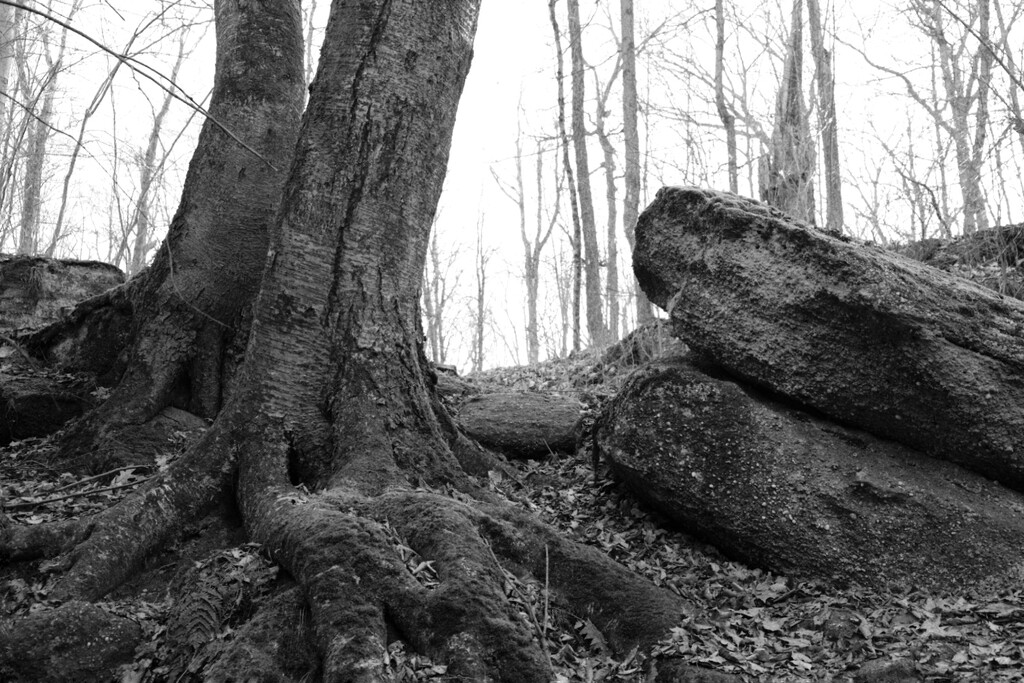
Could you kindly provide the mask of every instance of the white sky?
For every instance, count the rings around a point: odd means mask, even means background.
[[[443,249],[460,252],[463,285],[469,292],[476,221],[483,214],[487,247],[495,250],[491,268],[491,307],[498,331],[489,342],[495,353],[491,362],[511,363],[516,328],[521,326],[522,293],[517,279],[521,260],[517,207],[497,189],[490,168],[511,181],[519,99],[523,99],[526,154],[533,153],[532,134],[551,135],[555,115],[554,58],[546,0],[483,0],[473,63],[461,103],[438,227]],[[840,39],[834,44],[847,222],[858,232],[856,208],[865,179],[886,163],[881,141],[905,150],[908,120],[920,154],[928,151],[927,126],[904,95],[903,84],[870,68],[850,45],[861,46],[878,62],[902,67],[919,79],[930,58],[927,46],[899,12],[905,0],[835,0],[822,5]],[[124,159],[142,148],[160,91],[124,69],[115,83],[113,106],[107,101],[88,128],[87,157],[80,162],[73,202],[80,234],[69,254],[86,258],[103,258],[105,251],[91,231],[104,228],[114,219],[107,207],[112,169],[109,157],[115,146]],[[693,183],[724,187],[724,151],[714,114],[699,102],[707,97],[707,87],[659,69],[640,60],[641,96],[695,109],[705,127],[665,121],[653,123],[650,133],[650,185]],[[120,51],[143,15],[157,5],[153,0],[87,0],[75,23]],[[73,37],[68,42],[85,60],[65,78],[62,129],[77,136],[77,121],[111,62]],[[727,0],[755,35],[786,32],[791,0]],[[587,60],[607,68],[612,49],[602,7],[610,7],[617,27],[618,1],[582,0],[583,21],[594,20],[584,44]],[[212,84],[213,28],[194,50],[180,82],[193,97],[203,99]],[[763,57],[751,73],[751,102],[767,126],[777,80],[778,61]],[[637,0],[638,38],[645,32],[644,18],[680,13],[688,17],[713,8],[712,0]],[[1011,168],[1003,197],[989,199],[1001,222],[1024,220],[1024,191],[1019,164]],[[706,26],[670,46],[710,64],[714,49]],[[749,34],[738,52],[741,32],[730,24],[726,69],[757,56]],[[599,223],[603,220],[603,179],[598,169],[601,155],[595,141],[590,151],[594,194]],[[174,165],[178,188],[194,144],[194,133],[175,147]],[[181,104],[173,106],[167,131],[176,130],[191,113]],[[51,200],[58,194],[62,171],[59,155],[46,191]],[[896,203],[886,208],[888,220],[897,228],[904,226],[905,208]],[[533,217],[533,159],[525,164],[529,216]],[[609,103],[611,128],[619,135],[618,84]],[[168,55],[151,51],[140,58],[168,72]],[[134,178],[125,168],[117,178],[125,197],[132,195]],[[623,239],[620,245],[622,278],[628,274],[628,253]],[[167,199],[168,216],[175,209],[179,190],[172,189]],[[993,102],[993,119],[998,121],[1000,106]],[[67,5],[69,0],[53,0],[56,9]],[[669,77],[681,78],[667,87],[662,83]],[[551,317],[551,287],[545,291]],[[450,360],[465,366],[465,354]],[[325,11],[329,2],[319,0],[319,11]],[[565,2],[559,1],[561,28]],[[117,134],[110,133],[116,111]],[[955,185],[955,168],[948,181]],[[813,86],[806,76],[805,91]],[[193,3],[209,7],[208,0]]]

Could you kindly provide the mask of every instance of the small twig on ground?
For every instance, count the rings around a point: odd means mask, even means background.
[[[6,335],[0,335],[0,340],[10,345],[14,349],[33,367],[38,367],[38,362],[30,356],[16,340]]]
[[[151,469],[151,467],[146,465],[131,465],[118,468],[99,474],[95,475],[67,484],[52,491],[51,493],[58,493],[81,485],[93,481],[127,470],[138,469]]]
[[[152,478],[148,477],[135,482],[75,493],[34,502],[10,503],[5,503],[2,509],[9,510],[22,509],[31,508],[65,500],[118,490],[137,486],[150,480]]]

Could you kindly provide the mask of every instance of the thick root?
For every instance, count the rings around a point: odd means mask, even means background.
[[[199,519],[216,506],[229,488],[233,471],[232,451],[228,437],[219,429],[213,429],[197,444],[142,490],[101,513],[91,520],[89,535],[66,554],[55,561],[56,567],[64,571],[56,580],[51,592],[53,597],[64,600],[73,598],[95,600],[117,587],[141,568],[146,558],[159,549],[186,525]]]

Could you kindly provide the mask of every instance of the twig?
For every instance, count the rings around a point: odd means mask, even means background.
[[[166,85],[159,79],[169,80],[163,74],[133,57],[118,52],[108,47],[87,33],[52,15],[19,2],[8,0],[0,0],[0,4],[20,9],[37,15],[81,37],[110,55],[162,89],[174,98],[188,107],[202,114],[238,144],[273,170],[279,171],[269,160],[243,141],[176,84]],[[150,73],[150,71],[157,74],[160,79]],[[180,94],[174,90],[180,90]]]
[[[2,509],[9,510],[31,508],[65,500],[118,490],[137,486],[150,480],[151,476],[135,482],[102,488],[89,491],[85,491],[34,502],[12,503],[14,504],[5,503]]]
[[[0,335],[0,340],[4,341],[17,351],[32,367],[36,367],[37,363],[35,359],[32,358],[16,340],[6,335]]]
[[[106,477],[106,476],[128,470],[137,469],[149,469],[151,466],[141,465],[131,465],[114,469],[104,473],[91,476],[84,479],[73,482],[54,490],[50,493],[58,493],[65,490],[76,487],[89,482]]]

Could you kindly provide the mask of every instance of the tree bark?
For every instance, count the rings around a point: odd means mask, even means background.
[[[638,104],[636,62],[636,51],[634,21],[634,0],[620,0],[621,39],[620,50],[622,65],[623,97],[624,157],[624,178],[625,194],[623,202],[623,222],[625,234],[632,254],[635,247],[635,227],[639,212],[641,180],[640,165],[640,148],[638,124]],[[650,303],[641,289],[636,287],[637,326],[651,322],[654,318]]]
[[[573,229],[571,240],[573,247],[572,346],[574,352],[579,351],[581,347],[581,327],[580,322],[582,271],[582,232],[577,185],[570,155],[571,144],[566,125],[564,85],[564,59],[561,42],[561,32],[558,24],[556,10],[557,0],[549,0],[549,17],[553,32],[556,56],[556,75],[559,136],[563,155],[563,164],[568,186]]]
[[[738,194],[738,171],[735,117],[726,104],[724,88],[724,64],[725,30],[724,0],[716,0],[715,6],[716,28],[715,67],[715,100],[716,108],[725,130],[729,185],[729,191]]]
[[[34,547],[32,535],[82,540],[60,563],[68,570],[56,581],[52,595],[97,597],[115,586],[182,521],[226,491],[235,497],[250,540],[262,544],[301,588],[309,609],[310,630],[325,682],[385,679],[385,655],[390,633],[443,665],[454,678],[532,683],[552,680],[549,661],[533,631],[505,596],[503,568],[550,587],[551,608],[588,616],[617,652],[654,644],[679,622],[688,607],[674,595],[643,581],[598,551],[574,544],[476,485],[468,473],[483,474],[503,463],[466,441],[438,402],[423,352],[416,304],[430,227],[444,177],[458,99],[469,65],[479,0],[403,3],[386,0],[337,0],[332,6],[324,47],[269,250],[239,385],[207,436],[144,491],[77,529],[43,525],[0,536],[0,553]],[[396,538],[438,569],[434,585],[421,584],[396,552]],[[224,654],[239,679],[263,673],[242,646]]]
[[[818,0],[807,0],[811,39],[819,98],[820,133],[822,137],[827,211],[826,216],[826,228],[840,234],[843,230],[842,180],[839,151],[837,114],[835,104],[835,84],[830,54],[825,48]]]
[[[243,352],[250,308],[264,264],[269,230],[281,193],[295,143],[302,100],[301,27],[297,0],[275,6],[273,12],[238,0],[222,0],[217,3],[217,71],[209,118],[203,126],[196,152],[189,167],[179,208],[152,265],[143,275],[106,295],[106,307],[90,301],[55,329],[41,331],[26,341],[35,352],[45,356],[105,309],[130,309],[133,319],[124,374],[108,400],[77,423],[63,438],[60,457],[90,471],[113,466],[105,444],[119,445],[128,430],[149,420],[170,404],[211,419],[232,391],[232,381]]]
[[[584,120],[585,72],[582,44],[582,31],[580,17],[579,0],[567,0],[568,24],[572,70],[571,74],[572,142],[575,155],[584,261],[587,329],[591,346],[601,346],[607,342],[608,330],[605,324],[602,307],[600,261],[594,205],[590,181],[590,171],[587,146],[587,133]]]
[[[769,152],[762,157],[759,172],[760,198],[764,201],[801,220],[814,224],[815,216],[813,183],[814,155],[802,90],[802,0],[794,0],[790,35],[782,78],[776,102],[775,121]]]
[[[638,224],[638,276],[652,300],[669,311],[678,335],[692,348],[705,353],[736,376],[838,420],[977,471],[1017,489],[1024,489],[1024,316],[1024,303],[876,247],[860,246],[803,225],[766,206],[734,196],[688,188],[664,188]]]

